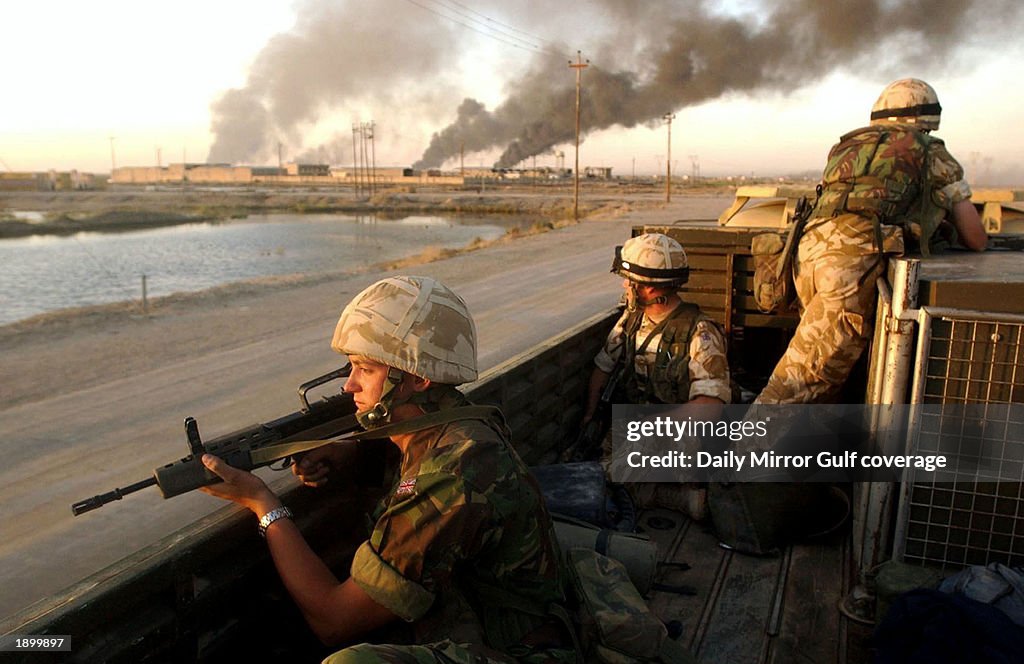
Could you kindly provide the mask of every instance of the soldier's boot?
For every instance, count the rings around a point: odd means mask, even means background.
[[[703,484],[695,483],[632,483],[626,485],[635,503],[638,508],[662,508],[677,511],[686,515],[694,521],[703,521],[708,517],[707,496],[706,488]]]

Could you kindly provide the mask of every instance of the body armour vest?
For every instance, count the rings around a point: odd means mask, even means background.
[[[873,220],[877,224],[902,226],[909,239],[916,239],[923,251],[928,254],[928,243],[945,214],[933,203],[929,183],[929,148],[932,143],[942,141],[907,125],[875,125],[861,128],[848,133],[831,149],[822,178],[822,190],[810,217],[827,217],[850,213]]]
[[[643,315],[641,311],[634,312],[632,320],[626,320],[625,329],[635,331],[626,335],[626,343],[624,351],[623,384],[627,402],[636,404],[657,403],[686,403],[689,399],[689,345],[700,314],[699,306],[689,303],[681,303],[670,315],[662,328],[653,366],[648,367],[647,376],[639,376],[636,371],[637,340],[635,332]]]

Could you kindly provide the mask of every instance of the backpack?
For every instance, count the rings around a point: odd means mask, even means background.
[[[933,202],[931,194],[929,161],[931,146],[944,144],[941,140],[908,125],[873,125],[848,132],[831,149],[822,177],[822,190],[812,212],[812,218],[833,216],[848,212],[872,219],[875,226],[877,249],[882,252],[880,225],[894,225],[903,229],[905,240],[916,245],[925,256],[929,255],[933,239],[945,213]]]

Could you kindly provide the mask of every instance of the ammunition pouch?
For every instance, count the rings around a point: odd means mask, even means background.
[[[753,291],[755,302],[759,310],[764,313],[780,312],[791,308],[795,298],[795,288],[792,275],[793,251],[788,252],[781,236],[776,233],[763,233],[752,238],[751,249],[754,265],[754,282]]]

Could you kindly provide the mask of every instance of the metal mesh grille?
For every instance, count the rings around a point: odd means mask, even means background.
[[[1024,403],[1024,344],[1024,324],[995,321],[932,318],[930,346],[927,354],[923,402],[928,403]]]
[[[946,483],[915,482],[906,487],[901,507],[904,511],[903,532],[897,535],[904,562],[953,568],[997,562],[1010,565],[1024,565],[1024,485],[1018,482],[984,482],[971,480]],[[967,319],[950,317],[927,317],[921,337],[927,343],[919,376],[918,400],[926,404],[995,404],[1024,403],[1024,323],[1015,321]],[[1007,418],[1019,418],[1019,409],[994,408],[982,410],[984,422],[965,421],[962,410],[956,409],[962,419],[942,421],[941,411],[930,416],[936,421],[919,423],[921,430],[950,430],[952,424],[961,445],[972,445],[972,433],[982,424],[989,439],[991,432],[1016,428]],[[1020,459],[1024,442],[1004,434],[994,452],[993,461]]]

